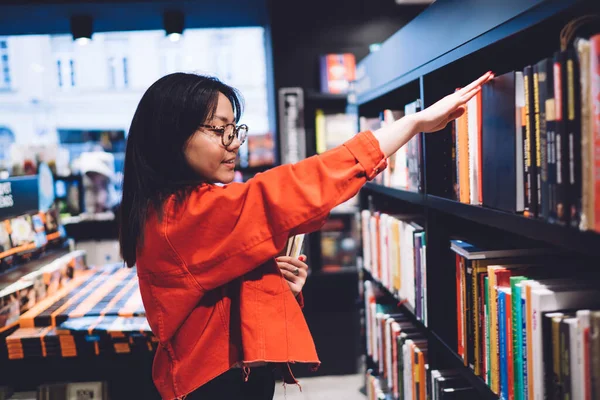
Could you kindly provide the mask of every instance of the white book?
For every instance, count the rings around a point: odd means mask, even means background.
[[[585,366],[590,365],[590,356],[591,352],[589,348],[587,347],[589,343],[590,317],[591,313],[590,310],[579,310],[576,314],[578,321],[578,330],[577,334],[579,339],[578,354],[580,370],[577,373],[578,377],[574,385],[581,387],[581,398],[588,399],[592,397],[591,388],[587,384],[590,380],[589,372],[587,367]]]
[[[554,286],[549,288],[542,285],[531,290],[532,330],[532,350],[534,366],[534,370],[527,373],[530,377],[533,371],[533,385],[534,400],[543,400],[545,396],[544,373],[544,362],[542,326],[540,319],[544,312],[571,309],[579,307],[594,306],[600,306],[600,293],[594,285],[590,287],[575,287],[567,284],[566,286]]]
[[[403,370],[404,396],[404,400],[413,400],[412,379],[412,364],[410,354],[410,345],[414,342],[408,338],[403,346],[404,366]]]
[[[467,102],[468,113],[467,114],[468,133],[469,155],[469,168],[470,190],[470,203],[474,205],[480,205],[479,198],[479,175],[482,171],[479,171],[480,139],[480,126],[478,104],[478,97],[476,96]]]
[[[581,341],[578,332],[578,318],[568,318],[562,321],[569,326],[570,340],[569,346],[570,350],[570,367],[571,389],[571,399],[584,399],[583,395],[582,386],[578,384],[583,374],[583,368],[582,361],[580,357],[578,349],[581,345]]]
[[[367,356],[372,356],[371,343],[372,330],[371,323],[371,305],[370,301],[372,297],[373,293],[372,282],[367,279],[364,283],[365,308],[365,324],[366,346]]]
[[[370,233],[370,224],[371,214],[369,210],[361,210],[361,219],[362,227],[361,225],[363,252],[363,266],[367,271],[372,271],[371,262],[371,256]]]
[[[388,265],[387,248],[387,231],[388,233],[387,223],[389,216],[385,213],[380,214],[379,229],[379,243],[380,253],[381,275],[379,278],[383,285],[387,288],[388,286],[388,273],[389,269],[387,263]]]
[[[380,281],[380,277],[378,273],[378,246],[379,244],[377,240],[377,222],[375,216],[371,215],[370,220],[370,227],[369,231],[370,233],[370,245],[371,249],[370,253],[371,257],[371,267],[370,271],[373,277]]]
[[[389,245],[388,252],[389,274],[389,284],[388,288],[392,293],[394,290],[394,283],[397,277],[398,271],[398,257],[399,259],[398,243],[393,240],[393,234],[392,236],[393,227],[398,224],[398,220],[394,217],[390,217],[388,225],[388,231]]]
[[[377,340],[376,317],[376,310],[377,306],[375,302],[370,304],[371,314],[371,319],[368,321],[371,327],[371,334],[369,339],[370,345],[370,355],[374,363],[377,362]]]
[[[524,165],[522,121],[522,109],[525,105],[524,83],[523,74],[521,71],[517,71],[515,75],[515,91],[516,97],[515,102],[516,112],[515,110],[516,126],[516,190],[516,212],[523,212],[525,207],[524,172]]]

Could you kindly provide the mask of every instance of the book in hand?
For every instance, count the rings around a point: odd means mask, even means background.
[[[289,237],[285,248],[285,252],[282,252],[281,256],[288,256],[294,258],[298,258],[302,253],[305,235],[306,234],[300,234]]]

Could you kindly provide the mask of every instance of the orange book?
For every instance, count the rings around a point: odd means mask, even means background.
[[[465,108],[465,113],[456,120],[457,143],[458,153],[457,155],[459,172],[459,188],[460,202],[470,204],[470,198],[469,152],[468,141],[468,113]]]

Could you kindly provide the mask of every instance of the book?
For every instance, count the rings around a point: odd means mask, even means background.
[[[524,200],[521,196],[522,191],[520,152],[520,136],[521,129],[519,121],[521,114],[520,109],[524,95],[521,91],[522,86],[521,81],[523,75],[519,72],[512,71],[494,78],[482,87],[481,104],[483,108],[481,141],[482,145],[482,189],[483,205],[510,212],[522,212],[524,208]]]
[[[547,117],[548,113],[547,108],[547,102],[550,109],[554,107],[553,102],[548,103],[548,99],[553,96],[554,88],[552,58],[544,58],[535,65],[535,84],[537,88],[535,92],[536,116],[536,131],[538,170],[539,181],[538,184],[538,199],[539,215],[543,220],[548,220],[550,207],[548,169],[548,133],[549,125]],[[553,116],[554,110],[550,110]],[[550,125],[551,130],[553,125]]]
[[[410,139],[406,145],[406,157],[407,171],[406,188],[407,190],[419,193],[423,191],[423,181],[422,170],[423,160],[422,155],[423,137],[422,133],[418,133]],[[408,115],[416,113],[422,109],[421,99],[419,99],[405,105],[404,111],[404,115]]]
[[[286,248],[285,255],[294,258],[298,258],[302,254],[304,242],[305,234],[299,234],[297,235],[291,236],[288,240],[286,244]]]
[[[591,358],[590,363],[591,388],[592,394],[592,399],[600,398],[600,311],[592,311],[590,317],[590,353]]]
[[[320,83],[321,92],[333,94],[348,94],[351,81],[355,80],[356,70],[356,59],[353,53],[342,53],[340,54],[324,54],[319,57]]]
[[[464,114],[455,120],[456,142],[456,155],[458,174],[459,197],[459,201],[466,204],[470,203],[470,187],[469,154],[468,118],[468,108],[466,108]]]
[[[579,67],[578,57],[575,49],[571,48],[567,52],[565,63],[566,89],[563,94],[566,105],[566,112],[565,116],[567,141],[568,145],[567,151],[568,157],[568,190],[568,199],[569,211],[568,220],[571,226],[575,228],[579,228],[581,217],[582,198],[581,185],[581,139],[581,107]]]
[[[482,205],[482,97],[480,92],[467,102],[467,119],[468,141],[470,192],[470,204],[477,205]]]
[[[567,225],[569,213],[568,194],[568,175],[569,169],[568,162],[569,158],[568,149],[569,148],[566,121],[566,111],[567,103],[565,99],[566,81],[566,52],[556,52],[553,60],[554,64],[555,110],[555,136],[554,149],[556,160],[555,170],[556,172],[556,209],[554,210],[555,220],[551,221],[563,225]]]
[[[579,58],[581,97],[581,147],[582,177],[582,209],[580,225],[580,230],[592,230],[594,227],[594,184],[592,180],[594,174],[592,170],[592,161],[594,157],[594,140],[592,134],[591,108],[592,106],[590,87],[591,89],[591,64],[590,41],[580,38],[576,40],[576,46]]]
[[[600,149],[600,108],[590,104],[591,121],[591,134],[592,142],[589,146],[594,149],[592,159],[590,163],[592,174],[590,180],[593,186],[591,198],[593,205],[594,212],[592,229],[600,233],[600,151],[597,150]],[[590,70],[590,99],[597,99],[600,95],[600,34],[596,34],[590,38],[590,51],[591,55]]]
[[[525,202],[525,215],[531,217],[537,216],[537,181],[536,154],[535,125],[533,67],[530,64],[523,69],[525,101],[526,135],[524,139],[525,147],[524,152],[526,179],[525,192],[526,197]]]

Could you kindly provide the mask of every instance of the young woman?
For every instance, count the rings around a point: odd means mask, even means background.
[[[242,111],[240,97],[235,90],[213,78],[177,72],[161,78],[148,89],[140,101],[130,128],[126,153],[120,233],[121,254],[129,267],[136,265],[147,318],[160,343],[153,367],[153,379],[163,399],[272,399],[274,390],[274,367],[286,383],[296,383],[288,363],[306,363],[317,368],[319,361],[311,336],[302,314],[302,289],[307,275],[304,261],[283,257],[277,258],[290,235],[315,231],[323,224],[332,208],[354,196],[365,183],[386,168],[386,159],[418,132],[433,132],[441,129],[464,112],[465,103],[493,76],[489,73],[417,114],[410,115],[374,132],[361,132],[344,144],[323,154],[289,165],[283,165],[257,175],[245,183],[233,183],[235,160],[240,146],[245,139],[249,127],[237,125]]]

